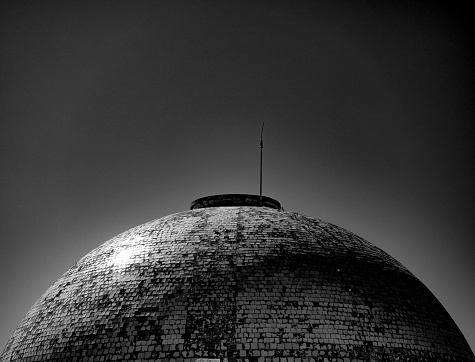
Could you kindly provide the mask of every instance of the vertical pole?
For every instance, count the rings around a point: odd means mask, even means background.
[[[263,145],[263,141],[262,136],[263,132],[264,122],[263,122],[261,130],[260,145],[260,192],[259,196],[260,204],[261,207],[263,203],[262,202],[262,159]]]

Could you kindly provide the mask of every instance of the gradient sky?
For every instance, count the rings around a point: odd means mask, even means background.
[[[112,237],[132,227],[175,212],[186,210],[195,198],[222,193],[259,193],[259,136],[261,125],[265,121],[263,193],[280,201],[285,209],[329,221],[353,232],[389,253],[415,274],[443,304],[475,350],[475,332],[474,153],[472,149],[474,77],[468,9],[455,2],[442,6],[438,2],[340,1],[237,2],[175,1],[3,1],[0,5],[0,225],[2,234],[0,256],[0,350],[30,307],[52,283],[84,255]]]

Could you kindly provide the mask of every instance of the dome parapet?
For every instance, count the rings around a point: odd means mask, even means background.
[[[237,206],[247,206],[266,207],[281,210],[281,204],[276,200],[269,197],[256,195],[244,194],[221,194],[217,195],[209,196],[197,199],[192,202],[190,208],[191,210],[196,209],[214,207]]]

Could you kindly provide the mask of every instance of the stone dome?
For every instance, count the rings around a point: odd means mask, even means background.
[[[177,213],[140,225],[109,240],[82,258],[50,287],[25,316],[4,349],[0,361],[150,361],[183,362],[218,361],[283,362],[328,361],[475,361],[474,356],[458,327],[432,293],[402,265],[383,251],[350,232],[324,221],[283,210],[277,201],[266,197],[266,204],[258,196],[221,195],[195,200],[191,210]]]

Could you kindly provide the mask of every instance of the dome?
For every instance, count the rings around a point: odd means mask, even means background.
[[[475,361],[474,356],[459,329],[440,303],[424,285],[402,265],[386,253],[354,234],[330,223],[294,212],[284,211],[276,200],[249,195],[219,195],[193,201],[191,210],[170,215],[133,228],[113,238],[87,254],[53,284],[33,306],[7,343],[0,361],[155,361],[178,362],[225,361],[274,362],[349,361]]]

